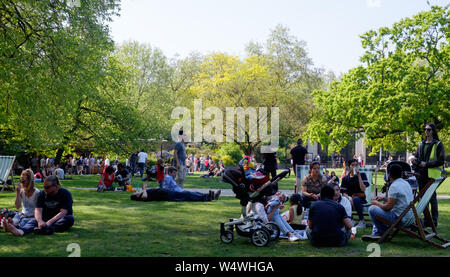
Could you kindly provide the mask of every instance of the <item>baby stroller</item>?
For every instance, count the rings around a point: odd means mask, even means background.
[[[239,218],[232,218],[228,222],[220,224],[220,238],[222,242],[228,244],[232,242],[234,238],[233,229],[236,229],[237,234],[244,237],[249,237],[253,245],[261,247],[266,245],[271,241],[278,239],[280,234],[280,230],[278,226],[272,222],[264,223],[258,216],[254,210],[254,204],[263,201],[265,197],[274,195],[278,190],[278,182],[288,174],[290,173],[290,170],[286,170],[276,176],[271,181],[264,169],[259,169],[257,177],[251,180],[246,178],[244,166],[241,162],[239,168],[229,169],[225,170],[221,180],[232,185],[232,189],[240,203],[242,207],[242,216]],[[247,215],[246,206],[250,201],[253,213]],[[259,179],[258,176],[264,176]]]
[[[386,197],[387,197],[389,189],[391,182],[388,178],[388,172],[389,172],[392,165],[396,164],[401,166],[402,170],[402,178],[407,181],[410,185],[415,195],[417,191],[418,185],[417,181],[416,176],[413,172],[411,167],[408,163],[401,161],[393,161],[388,164],[384,178],[385,182],[385,184],[382,188],[382,193],[386,193]]]

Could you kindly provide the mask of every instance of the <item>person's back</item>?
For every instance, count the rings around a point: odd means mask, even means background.
[[[401,178],[398,178],[390,185],[389,190],[389,197],[395,199],[396,199],[395,203],[392,209],[392,211],[398,218],[401,214],[408,206],[414,199],[411,187],[409,183],[405,180]],[[403,222],[413,216],[412,210],[411,209],[403,219]]]
[[[290,152],[292,160],[293,165],[304,165],[305,163],[305,155],[307,154],[307,150],[306,148],[302,146],[302,141],[300,140],[298,140],[298,144],[296,147],[292,148]]]
[[[183,190],[180,186],[179,187],[175,181],[174,177],[170,175],[166,175],[164,179],[164,186],[163,188],[169,191],[173,191],[182,192]]]
[[[344,232],[344,227],[350,229],[351,224],[349,219],[343,206],[333,200],[334,192],[333,188],[326,186],[321,191],[322,199],[312,203],[310,208],[308,220],[309,222],[311,241],[314,245],[321,246],[337,246],[344,245],[347,241],[349,237],[349,232]],[[344,225],[344,220],[347,220],[346,225]]]
[[[55,170],[55,175],[61,180],[65,179],[64,178],[64,170],[59,167]]]

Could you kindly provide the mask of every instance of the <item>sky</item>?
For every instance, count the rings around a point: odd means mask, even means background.
[[[218,52],[244,57],[246,45],[251,41],[262,43],[266,41],[270,32],[278,23],[290,29],[290,34],[298,39],[306,42],[306,49],[315,66],[330,70],[339,75],[360,64],[359,60],[363,53],[360,36],[370,30],[376,30],[381,27],[389,27],[403,18],[410,17],[419,12],[430,10],[426,0],[122,0],[120,16],[114,17],[110,27],[112,37],[116,43],[132,40],[159,48],[168,58],[184,58],[192,52],[199,52],[203,54]],[[443,6],[449,4],[450,0],[429,0],[430,4]]]

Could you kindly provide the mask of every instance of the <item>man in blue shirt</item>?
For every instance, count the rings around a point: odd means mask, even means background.
[[[183,187],[186,173],[186,154],[185,150],[184,137],[183,130],[179,130],[179,136],[180,140],[175,144],[174,155],[174,165],[178,171],[177,175],[176,176],[176,182],[181,188]]]
[[[320,246],[342,246],[346,245],[351,235],[352,224],[343,206],[333,200],[334,194],[334,189],[330,186],[326,185],[321,190],[320,195],[321,199],[312,203],[309,212],[307,234],[308,238],[312,243],[313,245]]]
[[[168,197],[172,201],[205,201],[218,200],[221,190],[219,190],[216,192],[210,190],[208,194],[197,192],[192,192],[184,190],[177,184],[175,180],[175,176],[177,176],[177,169],[173,167],[168,167],[168,174],[165,176],[163,189],[167,190],[169,193]]]

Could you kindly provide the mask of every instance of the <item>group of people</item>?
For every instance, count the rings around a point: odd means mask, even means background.
[[[334,171],[328,176],[327,172],[322,175],[320,171],[320,163],[315,161],[310,164],[309,173],[301,182],[302,187],[298,202],[308,211],[307,232],[308,237],[315,245],[332,245],[337,246],[346,244],[351,235],[351,227],[366,228],[366,223],[364,219],[364,205],[367,204],[365,191],[369,183],[365,174],[358,171],[363,162],[353,158],[347,161],[347,169],[340,182]],[[387,229],[387,225],[381,222],[378,217],[386,219],[392,222],[397,219],[413,200],[413,192],[410,184],[402,178],[403,170],[399,164],[394,164],[389,167],[387,174],[390,184],[388,197],[375,196],[372,200],[368,211],[372,224],[372,234],[361,238],[365,241],[377,241]],[[434,123],[429,123],[424,127],[425,139],[420,143],[414,156],[411,160],[415,172],[418,176],[419,190],[423,189],[430,180],[441,176],[445,157],[443,144],[439,140]],[[299,139],[298,146],[291,151],[292,164],[304,164],[304,157],[306,150]],[[436,192],[430,201],[433,224],[437,227],[438,221],[438,210]],[[356,211],[358,218],[358,224],[352,218],[352,210]],[[431,226],[431,222],[424,222],[425,226]],[[409,211],[405,218],[412,217]]]
[[[46,177],[44,181],[44,189],[42,192],[34,186],[34,172],[30,169],[25,169],[20,176],[20,182],[17,186],[16,193],[15,206],[17,210],[21,210],[12,218],[3,218],[1,224],[4,230],[11,233],[16,236],[23,236],[30,233],[46,235],[50,235],[56,232],[66,232],[74,223],[74,219],[72,206],[73,202],[71,194],[67,189],[62,188],[59,178],[53,175]]]

